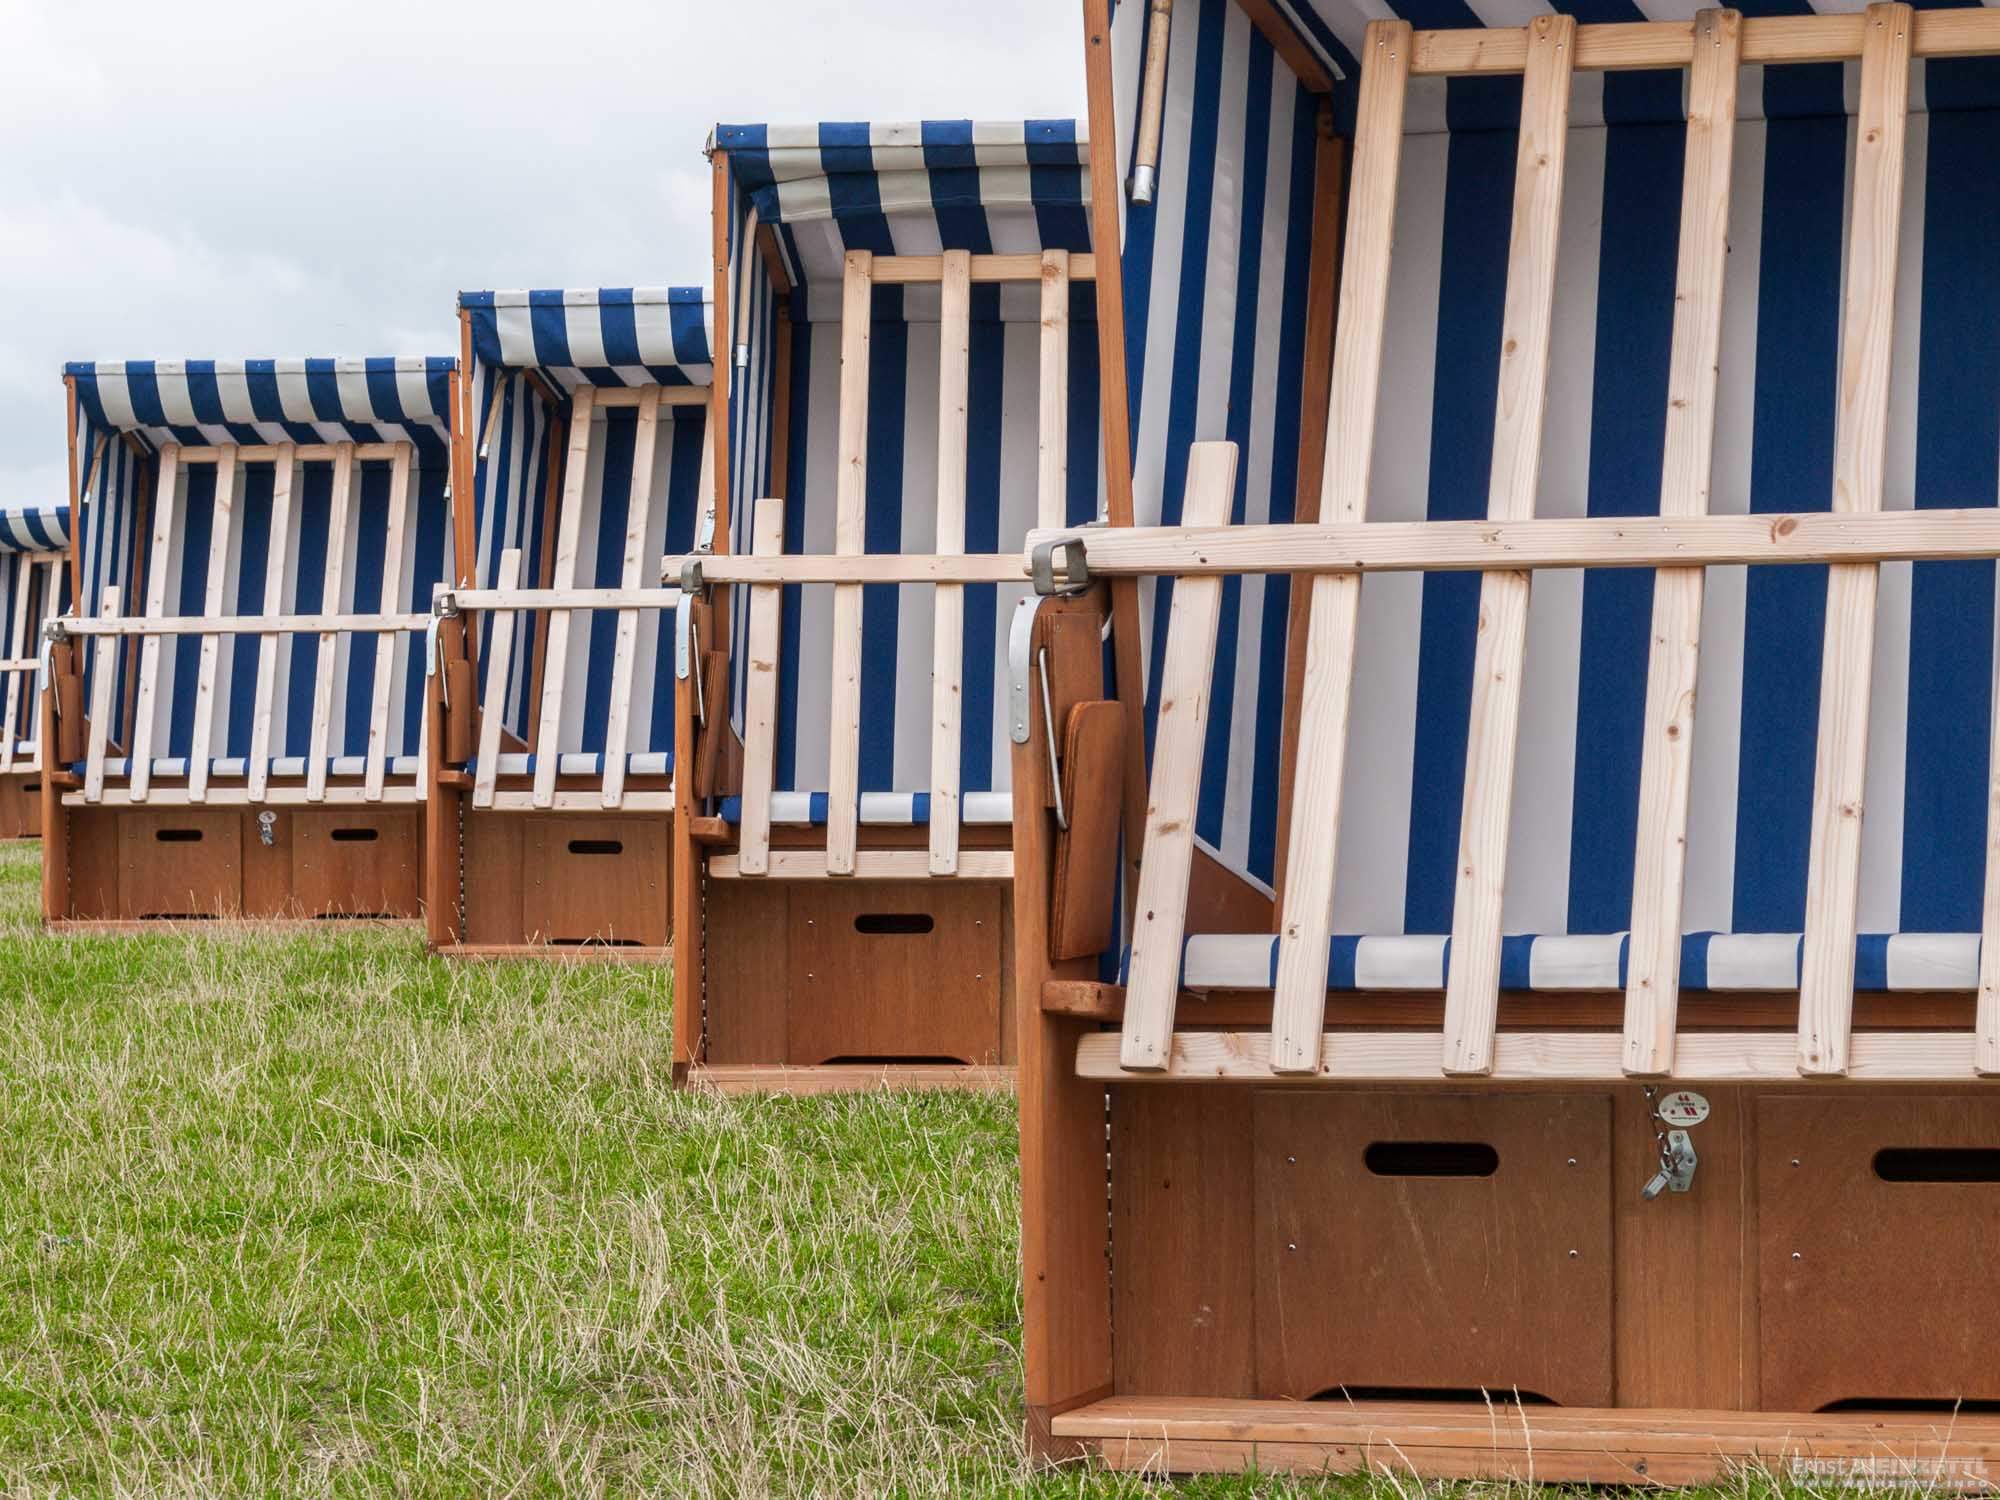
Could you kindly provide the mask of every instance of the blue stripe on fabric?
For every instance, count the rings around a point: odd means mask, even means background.
[[[1591,517],[1658,514],[1678,252],[1680,180],[1684,172],[1684,124],[1612,124],[1606,131],[1587,503]],[[1566,928],[1573,933],[1615,933],[1630,924],[1644,711],[1654,580],[1651,570],[1592,569],[1583,574]],[[1605,79],[1639,86],[1623,91],[1625,104],[1657,105],[1655,81],[1649,74]],[[1599,4],[1622,20],[1639,18],[1624,5]],[[1673,77],[1673,110],[1679,115],[1680,77]]]
[[[447,557],[451,540],[448,466],[440,465],[420,469],[413,477],[415,542],[412,571],[403,600],[394,602],[396,607],[422,612],[430,609],[434,584],[449,580]],[[405,653],[403,714],[400,739],[392,742],[392,749],[414,754],[420,744],[425,685],[425,665],[420,641],[414,641]]]
[[[1257,339],[1262,280],[1262,243],[1265,221],[1275,51],[1254,27],[1249,34],[1245,66],[1240,167],[1235,306],[1226,310],[1232,321],[1225,432],[1240,454],[1250,454],[1257,361]],[[1196,835],[1217,847],[1223,842],[1238,675],[1235,669],[1241,630],[1242,577],[1224,578],[1211,689],[1196,815]],[[1230,504],[1229,524],[1240,525],[1245,521],[1251,466],[1239,462]]]
[[[2000,492],[2000,287],[1973,268],[1992,267],[2000,218],[2000,174],[1995,171],[1994,142],[2000,138],[2000,112],[1936,110],[1937,92],[1927,89],[1934,110],[1929,117],[1914,497],[1917,509],[1992,506]],[[1989,756],[1988,736],[1967,729],[1988,723],[1992,707],[1995,567],[1989,560],[1912,564],[1900,928],[1909,931],[1972,931],[1981,927]],[[1983,88],[1996,70],[1983,59],[1979,70],[1940,78],[1944,94]]]
[[[597,314],[601,340],[607,361],[613,365],[637,366],[644,363],[639,344],[632,288],[603,288],[598,291]]]
[[[1206,290],[1228,0],[1200,0],[1194,25],[1196,51],[1180,278],[1173,331],[1175,341],[1166,411],[1168,440],[1162,484],[1160,524],[1181,525],[1184,504],[1188,444],[1196,435]],[[1148,763],[1152,754],[1174,580],[1162,576],[1156,583],[1148,669],[1145,727]]]
[[[1034,206],[1040,245],[1046,249],[1088,250],[1091,246],[1089,216],[1084,196],[1085,173],[1079,168],[1074,120],[1030,120],[1025,126],[1031,200]]]
[[[1853,983],[1854,990],[1867,992],[1883,992],[1889,989],[1887,960],[1889,936],[1882,934],[1863,934],[1858,936],[1856,944],[1856,962]]]
[[[1774,117],[1767,124],[1750,509],[1757,513],[1830,509],[1848,123],[1843,116],[1820,113],[1803,118]],[[1746,584],[1735,874],[1731,926],[1738,932],[1786,932],[1803,927],[1826,587],[1824,566],[1750,568]],[[1814,72],[1816,67],[1765,70],[1767,113],[1774,91],[1793,105],[1812,99],[1813,80],[1775,79],[1775,75]]]
[[[967,421],[966,548],[973,553],[998,552],[1004,399],[1006,327],[998,321],[1000,287],[975,286],[972,290],[973,321],[970,328]],[[978,584],[965,587],[963,609],[962,720],[965,730],[960,737],[960,786],[966,792],[994,789],[993,738],[977,729],[993,722],[998,599],[997,584]]]
[[[1477,519],[1485,514],[1497,390],[1497,369],[1510,229],[1516,135],[1515,131],[1454,130],[1448,148],[1441,258],[1427,517],[1431,519]],[[1415,933],[1451,931],[1480,580],[1476,575],[1429,574],[1422,582],[1411,808],[1405,887],[1404,931]],[[1452,80],[1453,100],[1466,81]]]
[[[866,250],[883,255],[894,254],[894,239],[882,208],[867,124],[836,122],[819,126],[820,147],[832,214],[847,250]]]
[[[864,550],[871,553],[901,552],[903,509],[903,458],[910,327],[902,318],[902,288],[878,288],[870,344],[870,386]],[[898,640],[898,585],[881,583],[863,588],[860,741],[860,791],[887,790],[893,788]]]
[[[701,451],[707,415],[706,408],[676,408],[662,435],[670,436],[671,446],[665,503],[667,507],[663,548],[665,556],[693,550],[698,516],[705,502],[700,490]],[[662,610],[656,622],[655,688],[646,749],[670,753],[674,748],[675,703],[673,674],[675,617],[672,612]]]
[[[1499,986],[1502,990],[1526,990],[1532,988],[1532,953],[1535,937],[1527,935],[1509,935],[1502,938]]]
[[[132,361],[126,365],[126,380],[128,401],[140,426],[162,427],[169,424],[159,393],[158,380],[153,361]]]
[[[628,523],[637,431],[636,410],[626,408],[607,410],[601,441],[603,455],[598,502],[597,556],[587,567],[588,587],[620,587],[625,533]],[[587,615],[581,750],[593,753],[608,751],[606,739],[617,614],[599,610]]]
[[[931,121],[922,124],[922,148],[942,249],[963,249],[975,254],[991,253],[992,241],[981,194],[970,121]]]
[[[217,468],[212,464],[188,466],[178,539],[181,553],[181,571],[174,612],[184,615],[202,615],[215,511]],[[184,634],[171,638],[174,666],[172,698],[166,747],[154,752],[171,756],[187,755],[191,744],[196,693],[191,688],[197,681],[202,637]]]
[[[302,464],[296,483],[294,526],[299,539],[295,579],[295,613],[315,613],[325,608],[324,579],[331,506],[332,466],[327,463]],[[292,637],[283,754],[302,755],[308,754],[320,639],[316,633],[305,633]]]
[[[215,371],[216,362],[212,360],[189,360],[185,366],[185,386],[196,421],[205,425],[224,426],[228,424]]]
[[[351,601],[355,613],[380,613],[387,538],[391,465],[386,461],[360,464],[350,525],[355,560]],[[348,636],[345,707],[333,754],[364,754],[372,715],[373,674],[378,652],[390,643],[390,637],[371,633],[356,633]]]
[[[1077,316],[1078,309],[1073,305],[1069,331],[1069,392],[1066,416],[1068,444],[1065,519],[1071,525],[1084,525],[1097,517],[1099,505],[1100,425],[1100,356],[1095,321]],[[1094,288],[1085,284],[1072,284],[1073,301],[1089,303],[1094,313]]]
[[[702,289],[695,287],[675,287],[668,290],[668,313],[669,329],[676,361],[683,366],[712,363],[713,357],[704,315],[705,303]]]
[[[1318,100],[1301,85],[1296,87],[1277,376],[1278,399],[1272,438],[1270,520],[1275,523],[1291,522],[1296,516],[1306,322],[1312,271],[1312,225],[1317,190]],[[1266,882],[1274,880],[1280,747],[1283,729],[1285,672],[1291,579],[1276,573],[1265,578],[1252,790],[1246,863],[1251,873]]]
[[[397,361],[393,358],[367,358],[364,363],[364,380],[373,419],[382,422],[404,423],[413,420],[404,407],[398,380]]]
[[[561,290],[538,290],[529,292],[529,318],[531,339],[537,365],[544,367],[568,367],[574,364],[568,339],[565,303]]]
[[[272,600],[267,611],[265,593],[272,525],[272,511],[276,474],[275,465],[254,464],[239,469],[241,525],[235,613],[245,615],[282,612],[282,600]],[[231,688],[217,736],[223,756],[245,756],[249,753],[255,706],[255,683],[261,649],[260,637],[240,635],[227,639]]]
[[[788,321],[792,343],[790,368],[784,546],[789,553],[804,551],[808,440],[811,409],[812,324],[796,316]],[[774,786],[781,788],[796,788],[797,780],[799,662],[801,645],[803,589],[798,585],[786,585],[782,592],[777,741],[774,757]]]

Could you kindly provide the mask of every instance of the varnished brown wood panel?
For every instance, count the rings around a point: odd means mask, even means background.
[[[82,920],[114,920],[121,916],[119,901],[121,854],[117,812],[107,809],[74,808],[62,810],[62,820],[68,827],[67,849],[68,899],[65,908],[67,916]]]
[[[527,939],[559,944],[598,942],[647,947],[663,947],[667,941],[670,816],[662,815],[612,814],[589,817],[531,815],[526,821],[522,906]]]
[[[1994,1292],[1995,1245],[2000,1239],[2000,1182],[1884,1182],[1874,1164],[1884,1148],[2000,1149],[2000,1096],[1924,1097],[1874,1095],[1848,1090],[1838,1096],[1758,1099],[1757,1195],[1761,1224],[1758,1257],[1763,1338],[1761,1396],[1765,1409],[1812,1410],[1840,1400],[2000,1400],[2000,1299]]]
[[[345,809],[279,811],[279,820],[291,824],[292,885],[295,908],[306,916],[344,915],[413,918],[419,915],[421,813],[413,808],[375,810]],[[246,846],[256,841],[253,811],[253,827],[245,830]]]
[[[179,808],[159,810],[129,809],[118,813],[119,846],[118,917],[128,920],[178,916],[227,916],[241,911],[241,817],[236,809]]]
[[[1119,792],[1124,766],[1125,709],[1113,700],[1079,704],[1070,713],[1064,732],[1064,793],[1069,827],[1057,834],[1050,925],[1049,957],[1054,961],[1095,956],[1116,944],[1116,910],[1120,822]]]
[[[719,1064],[785,1062],[790,993],[790,884],[749,880],[709,881],[706,896],[707,1060]],[[676,959],[687,943],[684,938],[676,944]],[[689,1012],[698,1019],[701,1007],[694,1005]]]
[[[1520,1390],[1568,1404],[1609,1404],[1613,1388],[1609,1098],[1602,1095],[1521,1096],[1376,1092],[1290,1093],[1271,1090],[1255,1094],[1257,1373],[1260,1395],[1307,1398],[1336,1387]],[[1477,1143],[1497,1153],[1497,1168],[1484,1176],[1382,1175],[1367,1164],[1373,1143]]]
[[[40,775],[17,775],[0,776],[0,841],[39,837],[39,809]]]
[[[1252,1092],[1244,1090],[1119,1087],[1111,1089],[1112,1282],[1116,1387],[1121,1396],[1198,1392],[1205,1396],[1244,1397],[1256,1395],[1253,1357],[1256,1328],[1254,1298]],[[1087,1161],[1097,1143],[1087,1135],[1068,1144]]]
[[[465,925],[462,940],[469,944],[513,944],[527,941],[523,915],[524,847],[525,819],[517,815],[475,811],[467,807],[463,818],[463,852],[445,852],[445,899],[456,902],[462,878]]]
[[[1712,1115],[1690,1132],[1700,1161],[1691,1191],[1644,1200],[1639,1191],[1656,1169],[1658,1146],[1651,1103],[1638,1085],[1616,1092],[1612,1194],[1616,1217],[1617,1397],[1618,1405],[1739,1409],[1751,1404],[1755,1388],[1744,1375],[1754,1324],[1745,1305],[1744,1262],[1755,1226],[1745,1218],[1749,1195],[1746,1153],[1752,1130],[1748,1096],[1741,1088],[1705,1087]]]
[[[791,892],[791,990],[786,1061],[809,1065],[844,1058],[948,1058],[967,1063],[999,1062],[1004,885],[943,880],[862,883],[830,880],[799,883]],[[928,931],[871,930],[927,922]]]
[[[238,823],[238,846],[241,852],[242,915],[253,918],[275,918],[296,917],[304,910],[294,896],[294,844],[298,824],[294,809],[245,807],[234,810]],[[262,811],[272,812],[271,844],[264,844],[258,819]]]

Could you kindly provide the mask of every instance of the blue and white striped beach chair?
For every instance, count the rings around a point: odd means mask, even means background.
[[[0,812],[0,838],[33,838],[40,834],[43,751],[41,740],[42,697],[38,681],[38,660],[44,626],[68,610],[71,585],[70,551],[71,507],[0,507],[0,684]]]
[[[454,366],[450,358],[76,363],[66,369],[78,415],[72,434],[79,490],[83,608],[60,628],[82,654],[85,756],[67,768],[61,853],[64,881],[48,886],[50,918],[112,920],[223,914],[417,916],[423,774],[423,634],[434,590],[451,575],[447,414]]]

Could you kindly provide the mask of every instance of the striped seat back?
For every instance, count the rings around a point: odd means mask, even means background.
[[[69,543],[72,511],[68,505],[0,509],[0,661],[6,664],[0,671],[0,773],[40,765],[41,704],[36,666],[44,625],[67,611],[70,603]]]
[[[98,614],[108,587],[120,589],[123,615],[141,614],[152,574],[151,537],[160,506],[171,505],[161,616],[202,615],[211,593],[211,571],[220,561],[220,612],[232,615],[295,613],[423,613],[450,572],[448,407],[451,359],[144,363],[69,366],[77,394],[85,610]],[[378,650],[392,651],[386,754],[416,756],[422,720],[423,663],[420,643],[408,636],[337,636],[329,756],[366,754]],[[271,444],[324,445],[409,443],[411,470],[398,553],[390,560],[392,465],[386,458],[356,463],[344,524],[334,524],[334,461],[323,455],[296,464],[277,595],[270,595],[276,470]],[[195,692],[201,637],[164,636],[157,651],[151,750],[155,759],[185,757],[195,742]],[[250,754],[259,649],[257,636],[222,637],[209,745],[211,759],[235,759]],[[274,757],[309,754],[320,637],[299,634],[280,639],[270,745]],[[237,466],[234,501],[225,514],[215,505],[219,463],[192,459],[251,450]],[[160,493],[160,450],[170,445],[191,458],[171,465],[173,494]],[[119,653],[121,679],[135,671],[141,652],[132,640]],[[384,578],[398,576],[394,598],[384,598]]]
[[[1072,121],[717,127],[730,178],[734,339],[746,363],[732,373],[731,510],[734,549],[749,552],[753,502],[771,494],[785,497],[784,550],[798,554],[835,552],[844,255],[858,249],[881,257],[1088,251],[1087,148]],[[938,551],[940,288],[931,283],[872,287],[867,380],[865,552]],[[1039,288],[1019,283],[972,286],[964,550],[971,553],[1017,552],[1036,520],[1041,338]],[[871,585],[863,591],[859,790],[919,792],[930,785],[934,591],[929,585]],[[783,591],[774,781],[779,790],[823,792],[828,786],[833,587],[808,585]],[[958,784],[965,795],[1009,787],[1005,720],[1007,620],[1025,588],[975,584],[964,589],[962,732]],[[1093,285],[1073,281],[1069,301],[1066,520],[1088,521],[1100,512],[1098,365]],[[734,697],[740,730],[745,658],[736,653]],[[784,289],[775,291],[767,266],[780,265]]]
[[[1742,70],[1712,512],[1825,511],[1831,506],[1842,264],[1857,63]],[[1573,96],[1539,516],[1614,516],[1658,512],[1685,128],[1681,74],[1579,73]],[[1485,514],[1520,99],[1519,80],[1451,79],[1411,85],[1369,520],[1468,518]],[[1886,498],[1889,508],[1979,507],[2000,501],[2000,293],[1990,273],[1992,225],[2000,222],[2000,63],[1954,59],[1918,64],[1913,78]],[[1629,923],[1652,580],[1644,571],[1538,573],[1533,587],[1503,925],[1511,933],[1613,933]],[[1973,932],[1979,927],[1996,620],[1992,563],[1915,563],[1882,567],[1859,918],[1861,932]],[[1826,591],[1824,568],[1710,569],[1708,576],[1683,927],[1690,931],[1797,933],[1803,927]],[[1339,933],[1450,932],[1479,591],[1477,575],[1377,575],[1365,581],[1333,923]],[[1160,212],[1165,215],[1174,154],[1260,136],[1259,47],[1230,6],[1177,7]],[[1251,868],[1278,799],[1277,762],[1240,723],[1225,731],[1221,810],[1202,829]],[[1312,18],[1334,51],[1358,47],[1364,15],[1326,0]],[[1470,12],[1444,1],[1395,7],[1417,27],[1473,24]],[[1488,25],[1523,25],[1530,6],[1481,7]],[[1234,690],[1239,703],[1255,681],[1239,646]],[[1596,7],[1583,20],[1643,19],[1639,10]]]
[[[634,406],[597,407],[581,479],[567,473],[576,389],[611,391],[658,385],[671,392],[707,387],[710,377],[709,314],[700,288],[467,292],[459,299],[471,334],[477,583],[493,586],[505,550],[522,550],[522,587],[555,585],[565,507],[575,503],[575,588],[621,588],[627,529],[635,502],[645,508],[641,586],[657,585],[660,558],[693,549],[708,501],[701,484],[707,403],[660,406],[649,475],[634,476],[639,416]],[[605,752],[618,616],[600,611],[575,615],[568,639],[558,751]],[[640,616],[629,695],[627,753],[670,752],[673,747],[673,616]],[[503,707],[505,727],[526,741],[540,712],[535,686],[548,666],[536,643],[547,616],[517,613]],[[482,681],[482,701],[491,702],[494,684]]]

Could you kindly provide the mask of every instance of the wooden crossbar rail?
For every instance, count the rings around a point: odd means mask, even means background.
[[[495,587],[449,590],[440,595],[439,604],[444,613],[510,611],[544,609],[652,611],[677,607],[683,596],[678,586],[592,589],[560,589],[517,586],[504,581],[508,576],[504,563]]]
[[[1874,3],[1864,15],[1759,21],[1708,10],[1690,22],[1584,27],[1552,14],[1515,31],[1413,32],[1399,23],[1371,22],[1366,39],[1319,524],[1230,527],[1191,497],[1187,526],[1079,532],[1044,527],[1029,549],[1062,552],[1068,577],[1176,576],[1164,659],[1153,789],[1121,1035],[1087,1038],[1078,1059],[1086,1076],[1429,1078],[1943,1078],[2000,1076],[2000,714],[1987,727],[1994,746],[1979,1000],[1973,1032],[1899,1037],[1853,1033],[1856,932],[1879,564],[1886,561],[2000,558],[2000,510],[1883,511],[1911,57],[2000,52],[2000,15],[1955,13],[1938,26],[1901,3]],[[1656,568],[1623,1025],[1591,1037],[1501,1034],[1498,1024],[1503,903],[1533,570],[1584,567]],[[1707,566],[1826,563],[1830,574],[1796,1033],[1680,1034],[1678,1016],[1680,935],[1704,570]],[[1456,571],[1482,573],[1443,1029],[1435,1033],[1325,1034],[1326,972],[1360,577],[1370,571]],[[1745,62],[1860,57],[1861,101],[1843,290],[1842,349],[1831,510],[1778,516],[1709,514],[1739,71]],[[1571,86],[1576,67],[1689,68],[1688,135],[1659,515],[1642,518],[1536,519]],[[1480,522],[1369,523],[1364,519],[1379,381],[1404,97],[1412,74],[1521,73],[1523,92],[1487,514]],[[1290,840],[1269,1035],[1176,1032],[1193,809],[1215,646],[1209,603],[1223,576],[1261,571],[1312,576]]]
[[[60,624],[60,635],[82,637],[146,637],[196,635],[237,636],[244,635],[277,636],[314,633],[393,634],[425,631],[433,615],[410,612],[389,614],[320,613],[242,616],[217,615],[99,618],[66,618]]]
[[[1046,252],[973,255],[969,257],[969,279],[974,284],[1038,281],[1043,276]],[[944,275],[944,255],[873,256],[869,279],[877,285],[902,285],[942,282]],[[1088,282],[1095,279],[1095,255],[1089,252],[1068,252],[1070,279]]]
[[[1863,56],[1869,28],[1864,13],[1745,18],[1741,23],[1741,61],[1746,64],[1787,64],[1852,60]],[[1577,28],[1573,67],[1583,71],[1690,68],[1695,53],[1695,23],[1689,20],[1582,25]],[[1523,73],[1527,55],[1525,30],[1518,28],[1417,31],[1411,70],[1416,76],[1461,76]],[[2000,55],[2000,11],[1973,8],[1915,11],[1911,55],[1922,58]]]
[[[386,462],[394,460],[399,450],[409,446],[405,440],[375,443],[328,443],[257,445],[219,445],[208,447],[175,447],[179,465],[215,464],[224,461],[224,455],[229,454],[237,464],[277,463],[284,458],[288,449],[293,463],[325,463],[337,461],[343,451],[349,452],[352,462]]]
[[[649,405],[656,410],[660,407],[705,406],[711,402],[711,391],[708,385],[686,385],[666,386],[651,384],[631,387],[592,387],[593,394],[591,404],[593,412],[626,407],[643,408]]]
[[[1092,576],[1192,576],[1273,573],[1449,572],[1575,568],[1651,568],[1937,560],[1989,560],[2000,556],[2000,509],[1984,509],[1735,515],[1549,518],[1500,523],[1479,520],[1248,525],[1231,527],[1143,527],[1033,533],[1029,544],[1080,535]]]
[[[663,560],[661,577],[677,582],[684,562],[699,561],[705,583],[754,585],[763,583],[806,584],[1026,583],[1031,575],[1026,554],[959,554],[867,553],[859,554],[788,554],[768,557],[752,554],[670,556]]]

